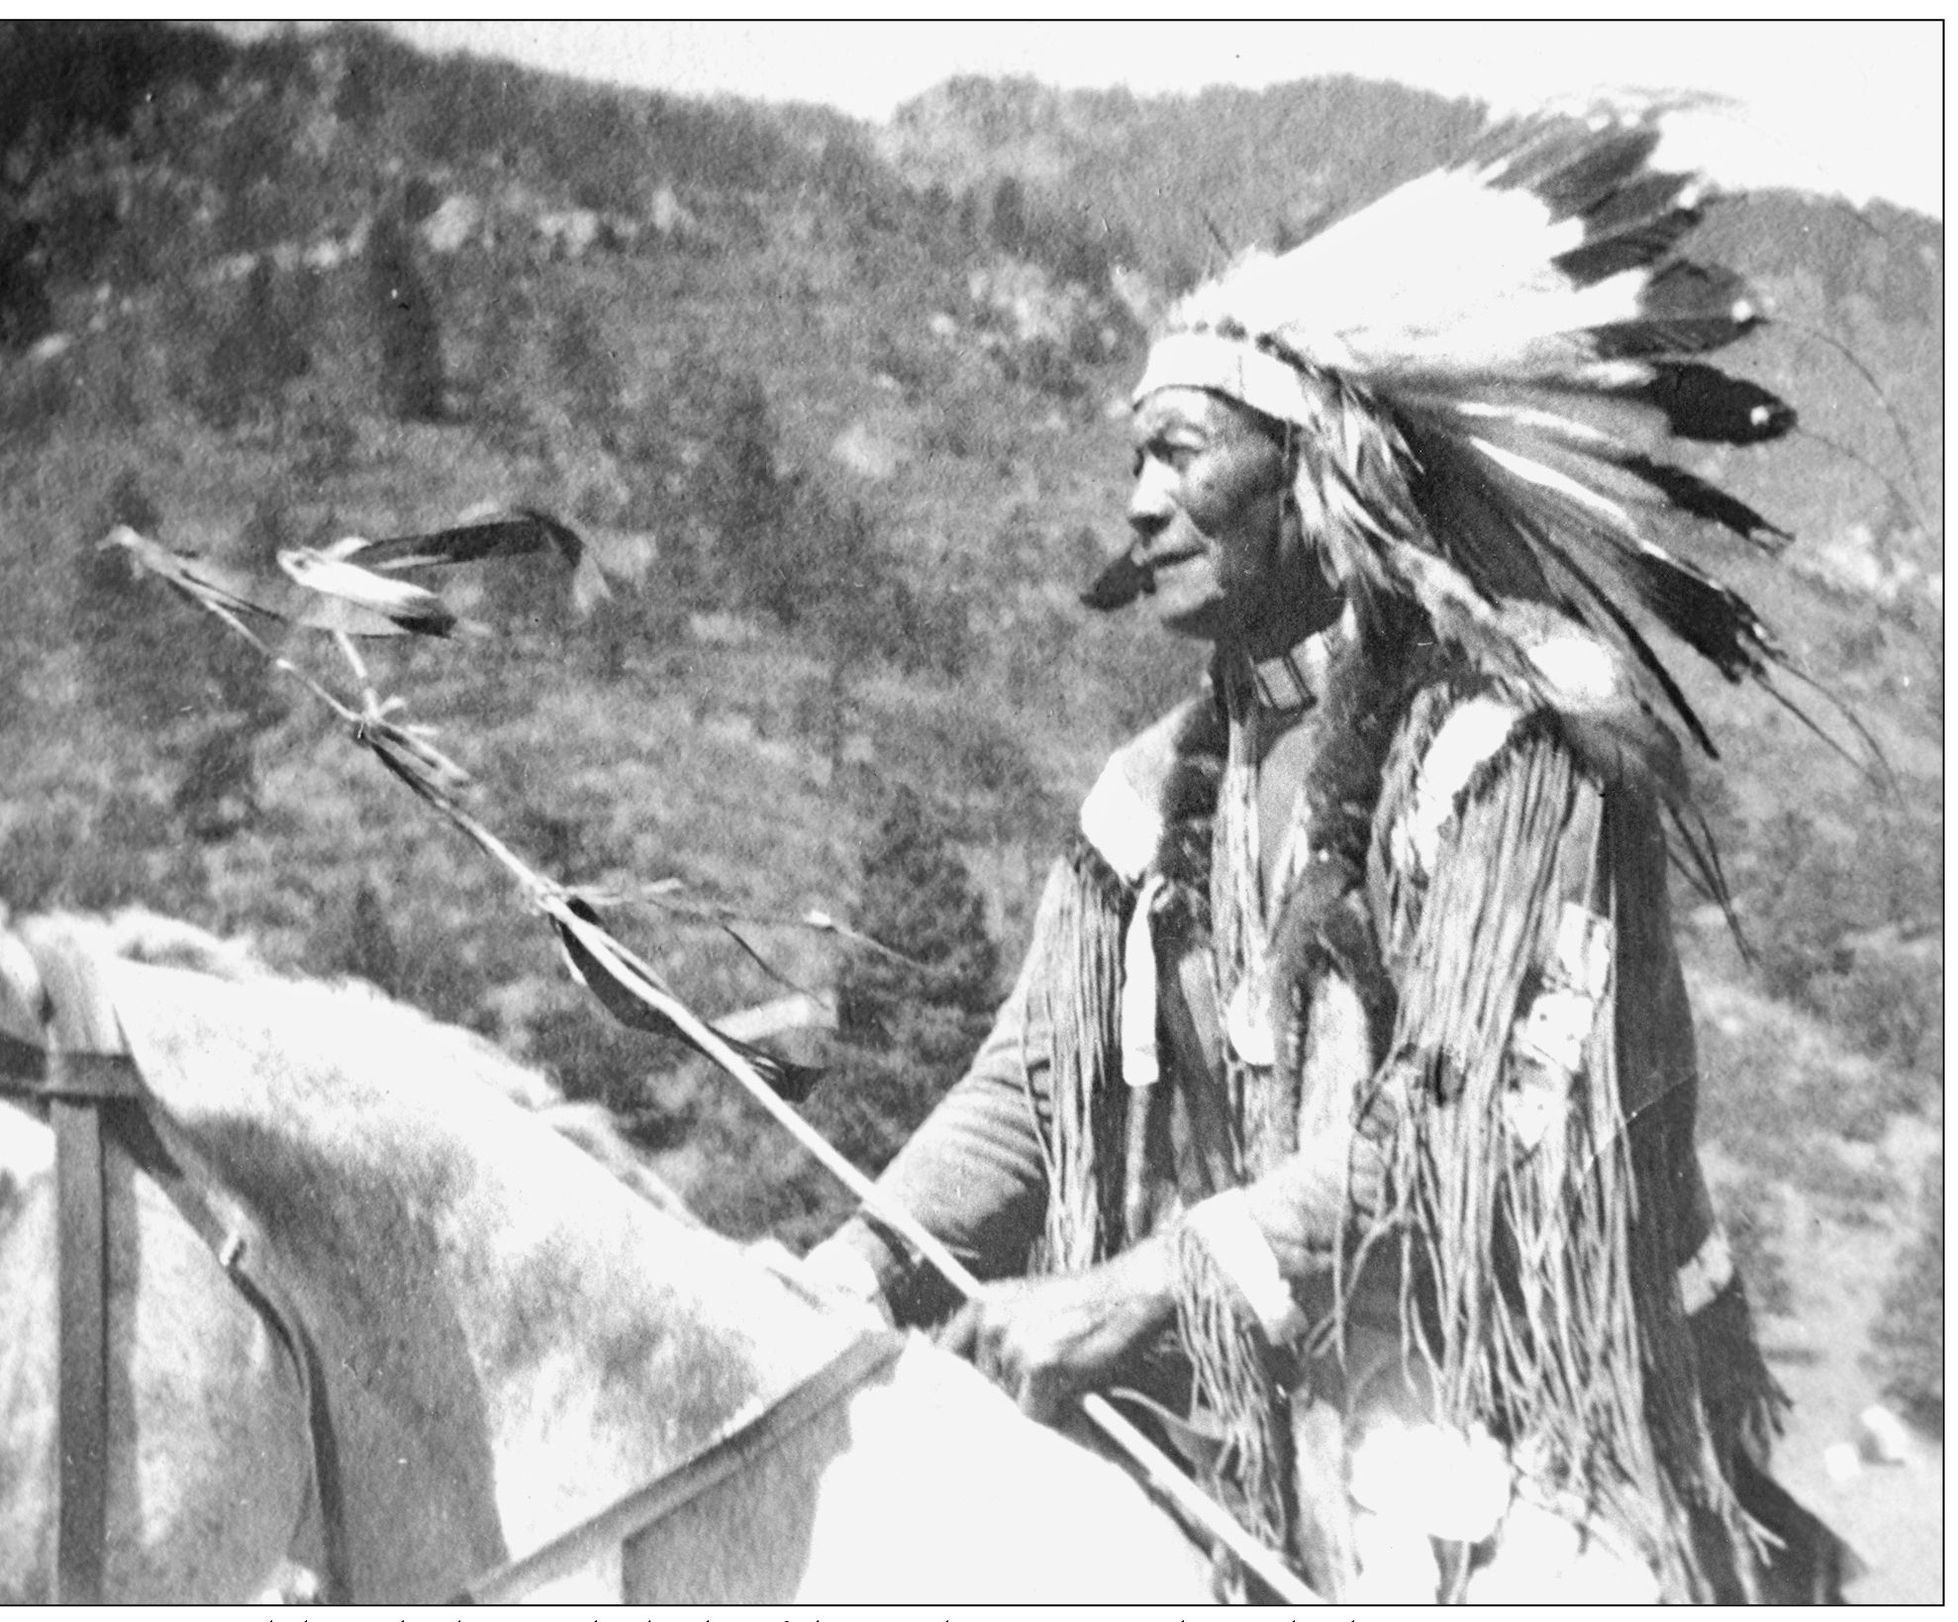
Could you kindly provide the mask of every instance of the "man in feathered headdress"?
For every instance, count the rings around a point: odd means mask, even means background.
[[[1660,546],[1662,536],[1708,522],[1767,543],[1779,535],[1752,509],[1661,455],[1671,438],[1749,445],[1786,431],[1792,411],[1704,360],[1761,319],[1737,276],[1678,256],[1702,206],[1696,182],[1652,167],[1658,129],[1646,122],[1534,123],[1498,134],[1470,164],[1417,180],[1282,257],[1254,256],[1182,301],[1136,389],[1133,545],[1088,596],[1104,608],[1146,592],[1165,626],[1215,644],[1209,689],[1117,753],[1082,809],[1080,841],[1048,882],[1020,980],[969,1073],[887,1171],[884,1185],[982,1276],[1005,1280],[946,1332],[1035,1413],[1056,1418],[1082,1388],[1133,1387],[1236,1511],[1336,1600],[1831,1598],[1842,1574],[1840,1546],[1765,1474],[1779,1406],[1694,1153],[1696,1055],[1666,899],[1667,835],[1717,885],[1666,716],[1707,737],[1640,627],[1657,621],[1733,677],[1769,681],[1784,661],[1743,599]],[[817,1253],[911,1322],[946,1310],[941,1283],[863,1215]]]

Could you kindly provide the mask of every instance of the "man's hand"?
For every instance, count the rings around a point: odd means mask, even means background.
[[[961,1308],[939,1336],[941,1345],[967,1358],[1011,1394],[1029,1416],[1051,1424],[1062,1418],[1075,1394],[1101,1386],[1174,1316],[1175,1302],[1173,1265],[1166,1242],[1153,1238],[1109,1262],[1077,1275],[1005,1282],[990,1286],[985,1297]]]
[[[883,1329],[893,1326],[892,1312],[870,1260],[838,1233],[813,1248],[798,1264],[791,1259],[787,1268],[775,1266],[774,1270],[805,1294],[814,1292],[816,1305],[860,1319],[868,1328]],[[752,1255],[759,1246],[749,1247]]]

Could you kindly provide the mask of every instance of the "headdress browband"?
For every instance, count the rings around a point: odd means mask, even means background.
[[[1312,410],[1309,378],[1291,364],[1249,342],[1214,333],[1193,331],[1168,334],[1153,346],[1132,398],[1138,407],[1146,395],[1167,387],[1192,387],[1222,394],[1278,421],[1309,427],[1316,419]]]

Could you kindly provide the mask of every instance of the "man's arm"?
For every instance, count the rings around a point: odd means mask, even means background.
[[[1016,983],[962,1079],[955,1084],[882,1174],[878,1184],[981,1279],[1007,1278],[1024,1272],[1031,1245],[1044,1229],[1048,1182],[1033,1112],[1046,1116],[1048,1041],[1039,1026],[1046,999],[1033,996],[1035,981],[1059,924],[1061,889],[1069,880],[1064,864],[1055,864],[1042,895],[1030,946]],[[943,1318],[960,1299],[930,1266],[914,1261],[902,1240],[872,1215],[860,1211],[810,1255],[810,1264],[832,1279],[867,1291],[873,1284],[889,1314],[900,1324],[928,1323]]]

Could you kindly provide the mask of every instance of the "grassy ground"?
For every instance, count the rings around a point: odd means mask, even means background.
[[[1790,1315],[1766,1322],[1769,1363],[1795,1404],[1779,1450],[1777,1475],[1848,1540],[1868,1569],[1849,1589],[1850,1599],[1860,1604],[1941,1604],[1944,1597],[1943,1441],[1912,1428],[1902,1460],[1893,1463],[1862,1459],[1853,1474],[1837,1474],[1830,1463],[1860,1436],[1859,1416],[1872,1404],[1887,1402],[1881,1378],[1871,1367],[1867,1349],[1898,1257],[1916,1234],[1909,1202],[1890,1202],[1846,1216],[1839,1202],[1797,1191],[1790,1196],[1788,1259],[1794,1299]],[[1886,1134],[1877,1152],[1892,1173],[1905,1182],[1938,1148],[1939,1128],[1927,1122],[1900,1119]]]

